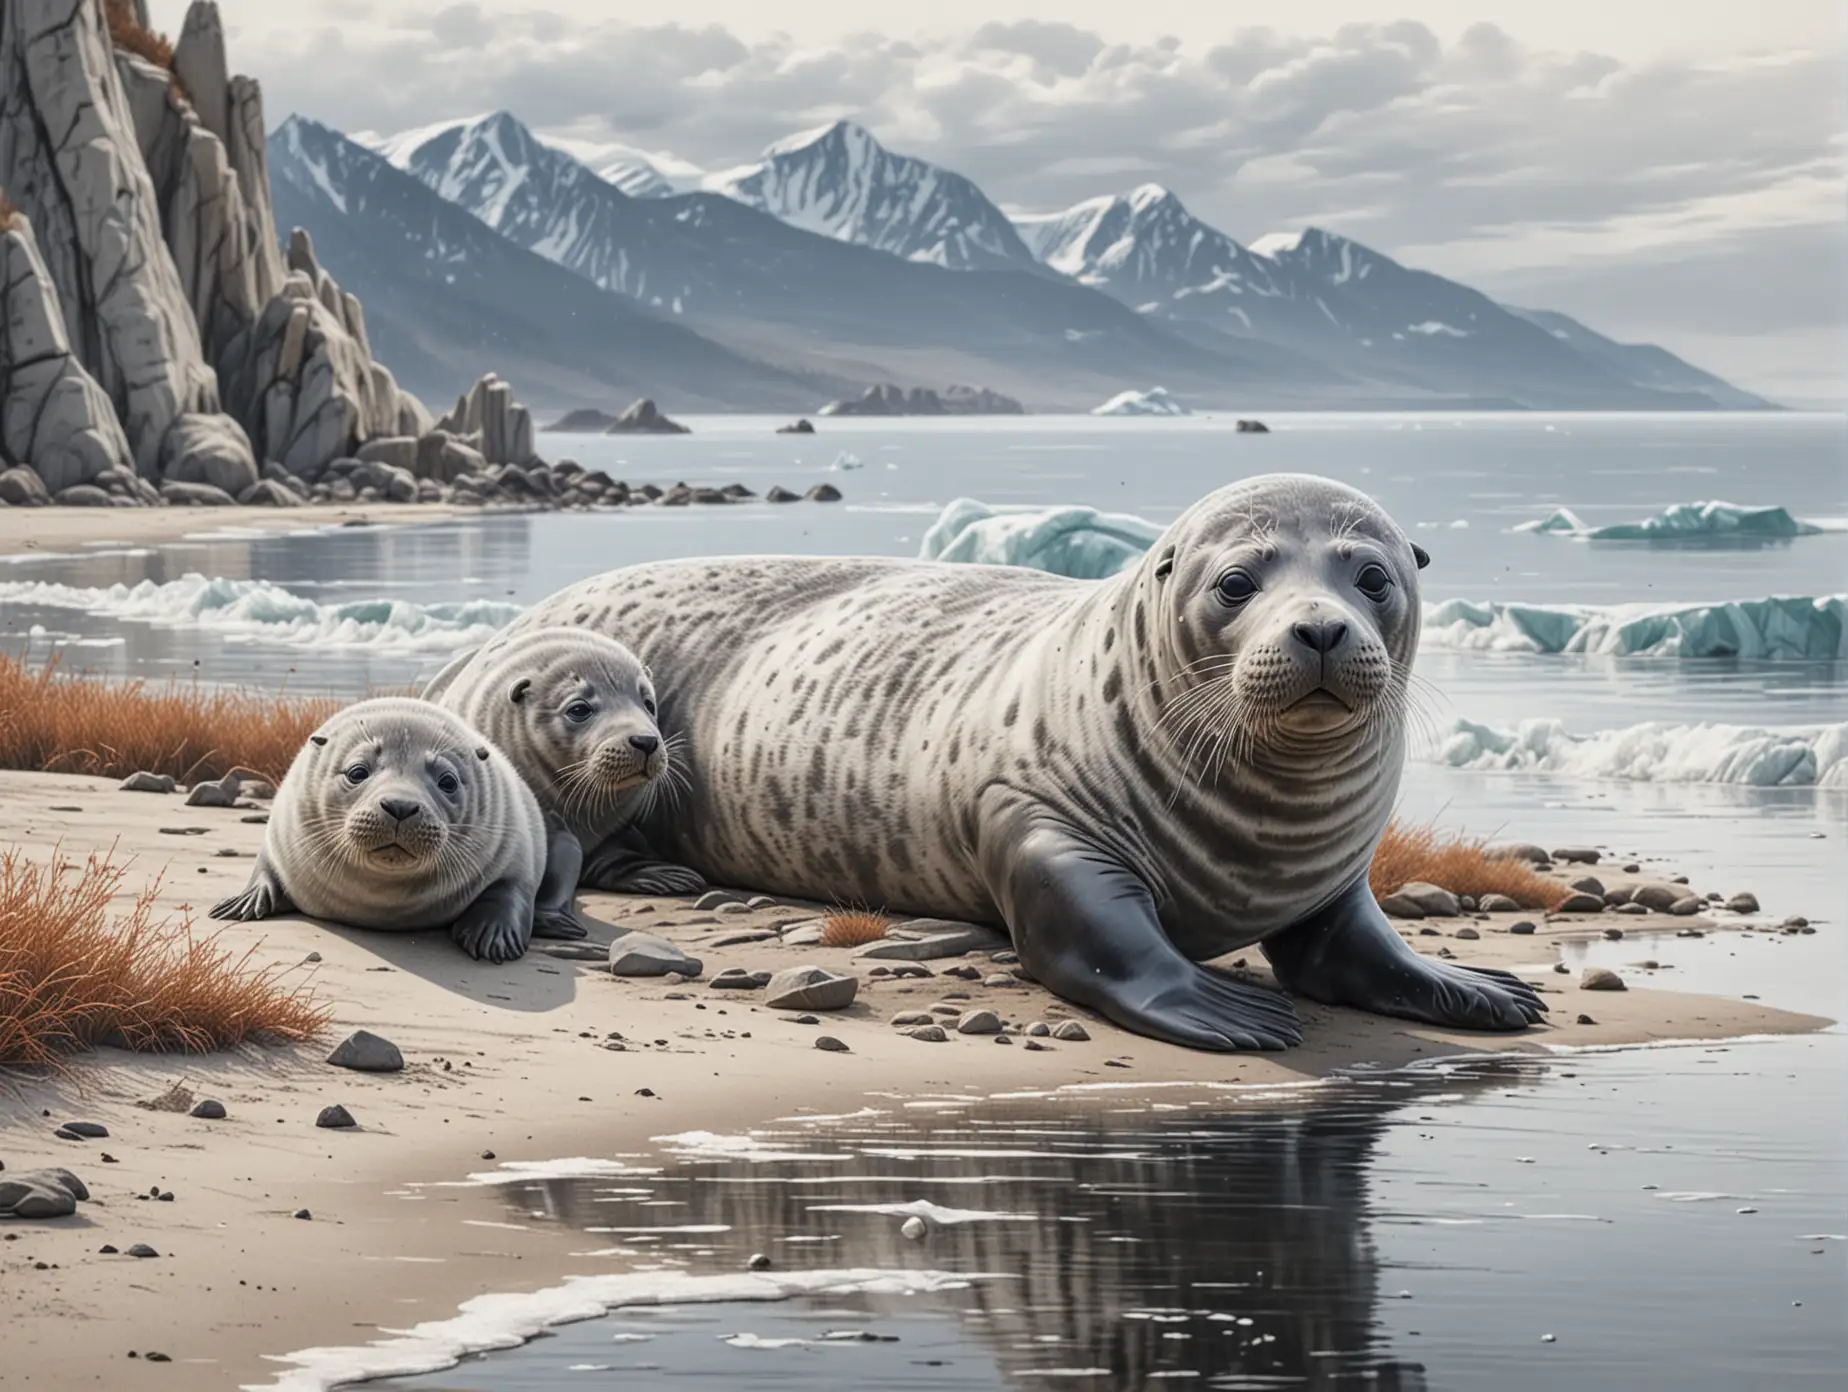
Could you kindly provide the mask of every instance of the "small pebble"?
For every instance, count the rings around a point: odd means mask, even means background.
[[[1577,1017],[1577,1024],[1582,1025],[1596,1025],[1595,1019],[1589,1015],[1581,1013]]]
[[[915,1214],[906,1218],[900,1229],[902,1235],[907,1239],[913,1241],[920,1241],[928,1234],[928,1226],[922,1218]]]
[[[304,1208],[295,1211],[292,1215],[294,1219],[308,1221],[312,1219],[311,1210]]]
[[[1510,925],[1509,932],[1514,935],[1532,935],[1536,930],[1536,925],[1530,921],[1518,921]]]
[[[323,1129],[348,1129],[356,1127],[356,1121],[344,1106],[335,1104],[322,1109],[317,1117],[316,1126]]]
[[[817,1049],[833,1052],[848,1052],[848,1047],[842,1040],[830,1035],[821,1035],[816,1037],[814,1045]]]
[[[210,1120],[221,1120],[226,1118],[227,1114],[223,1104],[215,1100],[207,1099],[197,1102],[189,1114],[192,1118]]]
[[[126,1249],[126,1255],[140,1259],[155,1258],[160,1255],[154,1248],[144,1243],[137,1243]]]
[[[1621,940],[1624,936],[1624,932],[1621,928],[1609,927],[1603,930],[1603,935],[1605,939],[1614,941]]]

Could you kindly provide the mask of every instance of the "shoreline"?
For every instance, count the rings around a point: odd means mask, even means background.
[[[448,503],[314,504],[291,508],[244,506],[213,508],[177,507],[108,508],[50,507],[10,510],[4,515],[30,518],[30,529],[0,528],[0,557],[47,558],[83,556],[125,546],[155,546],[227,531],[246,536],[253,532],[269,534],[350,526],[414,525],[513,509],[470,506]]]
[[[862,977],[859,1001],[811,1026],[706,982],[722,967],[847,966],[848,951],[726,939],[814,913],[800,903],[717,915],[668,898],[645,901],[592,893],[581,897],[596,943],[640,925],[702,956],[707,975],[686,985],[612,977],[599,965],[537,951],[502,968],[468,962],[440,935],[367,934],[289,918],[225,928],[225,942],[254,947],[254,963],[293,966],[333,1008],[334,1022],[321,1045],[191,1057],[104,1052],[78,1060],[68,1078],[19,1083],[0,1099],[0,1158],[11,1171],[63,1164],[92,1188],[76,1219],[0,1224],[9,1334],[0,1386],[120,1386],[128,1352],[158,1351],[187,1366],[192,1386],[268,1385],[283,1368],[266,1356],[317,1346],[369,1343],[384,1329],[449,1318],[473,1295],[546,1289],[587,1264],[571,1256],[583,1235],[551,1224],[513,1232],[454,1221],[470,1188],[425,1189],[409,1202],[404,1186],[454,1181],[513,1162],[648,1155],[653,1137],[695,1130],[735,1133],[803,1112],[850,1113],[878,1092],[1016,1093],[1078,1087],[1110,1097],[1158,1084],[1243,1084],[1261,1099],[1281,1085],[1312,1086],[1357,1063],[1392,1067],[1460,1053],[1565,1058],[1550,1046],[1603,1047],[1808,1032],[1829,1022],[1741,1001],[1644,988],[1674,975],[1625,970],[1634,990],[1593,993],[1549,969],[1561,945],[1609,928],[1729,932],[1746,922],[1588,915],[1540,923],[1531,940],[1506,933],[1513,914],[1405,925],[1418,948],[1523,971],[1544,986],[1550,1025],[1520,1034],[1468,1035],[1297,1001],[1306,1043],[1281,1054],[1202,1055],[1126,1034],[1028,984]],[[130,893],[162,874],[161,909],[199,914],[246,876],[263,831],[236,811],[183,807],[181,797],[120,792],[107,780],[5,771],[0,777],[3,843],[42,861],[61,843],[68,858],[115,838]],[[901,1036],[886,1022],[895,1011],[925,1008],[955,990],[1013,1020],[1081,1018],[1092,1038],[1032,1052],[962,1035],[936,1045]],[[408,1065],[397,1074],[350,1073],[324,1064],[325,1052],[356,1027],[380,1032],[402,1048]],[[223,1122],[136,1107],[176,1082],[227,1107]],[[70,1118],[103,1122],[110,1139],[79,1143],[54,1139],[52,1128]],[[314,1115],[331,1102],[349,1107],[359,1130],[317,1131]],[[138,1241],[162,1253],[146,1262],[97,1250]],[[850,1052],[817,1050],[818,1033],[837,1035]],[[172,1203],[137,1199],[155,1185],[176,1195]],[[1454,941],[1463,925],[1480,930],[1479,941]]]

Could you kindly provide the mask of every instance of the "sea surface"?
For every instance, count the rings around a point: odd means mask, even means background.
[[[664,1143],[661,1174],[640,1181],[562,1178],[482,1189],[481,1207],[579,1227],[686,1228],[586,1238],[586,1274],[653,1267],[690,1278],[735,1272],[757,1251],[783,1271],[935,1269],[966,1278],[925,1294],[827,1293],[747,1306],[701,1294],[558,1329],[551,1337],[401,1385],[461,1389],[688,1386],[1098,1387],[1655,1388],[1839,1388],[1848,1356],[1848,1033],[1429,1068],[1261,1099],[1230,1092],[869,1100],[875,1115],[789,1124],[755,1140],[782,1161]],[[541,437],[540,450],[639,483],[836,485],[844,502],[472,517],[420,526],[347,528],[271,536],[203,535],[158,548],[109,547],[0,565],[0,645],[97,673],[353,695],[415,680],[552,590],[601,570],[656,558],[728,553],[914,554],[942,507],[963,496],[1010,509],[1080,504],[1164,523],[1213,487],[1254,473],[1307,470],[1375,495],[1431,554],[1424,599],[1549,606],[1686,605],[1848,593],[1848,531],[1771,542],[1595,543],[1513,530],[1565,507],[1593,525],[1632,521],[1696,500],[1776,507],[1829,528],[1848,518],[1848,434],[1839,415],[1689,416],[1270,416],[1270,435],[1235,435],[1231,419],[822,421],[815,437],[774,436],[767,418],[694,418],[691,437]],[[1625,968],[1658,958],[1665,983],[1843,1018],[1848,1001],[1848,660],[1485,651],[1428,645],[1419,656],[1430,739],[1407,769],[1400,815],[1487,835],[1596,845],[1686,871],[1700,889],[1755,891],[1770,919],[1807,914],[1818,932],[1597,943],[1586,958]],[[921,1202],[978,1213],[907,1244],[889,1207]]]

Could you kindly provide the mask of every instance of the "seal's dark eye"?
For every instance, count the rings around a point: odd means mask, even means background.
[[[1370,563],[1362,568],[1355,581],[1357,588],[1370,599],[1376,601],[1384,600],[1391,587],[1392,580],[1385,568],[1376,563]]]
[[[356,786],[366,781],[369,775],[369,770],[364,764],[355,764],[347,769],[344,776],[350,784]]]
[[[459,789],[459,781],[455,774],[446,771],[437,780],[437,787],[447,796],[454,796]]]
[[[1242,571],[1234,570],[1221,577],[1216,587],[1219,597],[1226,603],[1233,606],[1242,605],[1257,593],[1259,586],[1249,575]]]
[[[575,724],[581,724],[591,719],[594,713],[593,707],[584,701],[577,701],[568,706],[564,712],[566,719]]]
[[[654,717],[657,712],[656,701],[650,696],[643,697],[643,706],[645,711],[650,717]]]

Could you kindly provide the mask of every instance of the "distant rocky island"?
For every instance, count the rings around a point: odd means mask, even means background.
[[[816,413],[823,416],[921,416],[1025,414],[1024,406],[1018,401],[986,388],[952,385],[941,393],[928,388],[902,388],[889,382],[869,387],[859,398],[831,401]]]
[[[642,398],[614,417],[596,408],[576,408],[545,428],[548,432],[567,433],[602,433],[689,434],[689,428],[663,414],[652,399]]]

